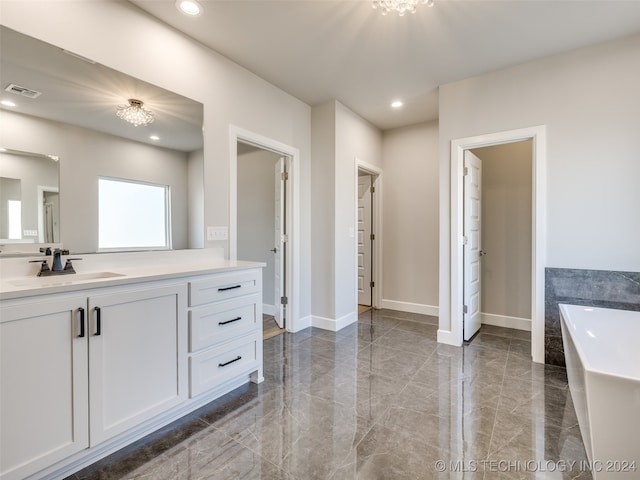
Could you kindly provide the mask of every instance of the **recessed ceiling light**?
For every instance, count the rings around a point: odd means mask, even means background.
[[[391,102],[391,107],[395,108],[399,108],[403,106],[403,102],[398,100]]]
[[[152,135],[149,137],[151,140],[155,140],[156,141],[160,139],[160,137],[156,135]]]
[[[16,107],[16,104],[14,102],[7,100],[2,100],[0,103],[5,106],[10,107]]]
[[[178,10],[187,15],[194,17],[200,16],[203,12],[203,8],[197,1],[193,0],[176,0],[176,6]]]

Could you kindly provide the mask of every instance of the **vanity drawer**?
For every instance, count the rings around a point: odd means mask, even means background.
[[[189,306],[196,306],[240,296],[259,292],[261,288],[261,271],[257,270],[251,271],[235,272],[207,277],[189,282]]]
[[[194,309],[189,312],[189,351],[194,352],[206,347],[227,341],[235,337],[248,333],[257,327],[257,306],[260,299],[259,294],[208,305]]]
[[[212,389],[226,381],[232,379],[244,370],[250,369],[253,365],[257,370],[258,366],[257,352],[258,348],[257,342],[262,340],[256,335],[251,335],[237,340],[231,343],[196,354],[190,357],[190,396],[192,397]]]

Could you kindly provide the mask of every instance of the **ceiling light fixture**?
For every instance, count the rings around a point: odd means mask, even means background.
[[[417,5],[424,4],[431,8],[434,4],[434,0],[374,0],[372,5],[374,9],[380,8],[383,16],[392,11],[397,11],[399,16],[403,16],[407,12],[415,14]]]
[[[160,140],[160,137],[157,135],[151,135],[149,138],[152,140],[156,141]]]
[[[394,108],[399,108],[403,106],[403,102],[398,100],[391,102],[391,107]]]
[[[0,102],[3,106],[10,107],[16,107],[16,105],[14,102],[7,100],[3,100]]]
[[[196,17],[201,15],[203,11],[202,7],[197,1],[193,0],[176,0],[176,6],[179,11],[189,16]]]
[[[154,122],[154,117],[152,112],[143,108],[144,103],[142,101],[135,99],[128,99],[129,105],[118,106],[116,113],[118,117],[136,126],[145,126]]]

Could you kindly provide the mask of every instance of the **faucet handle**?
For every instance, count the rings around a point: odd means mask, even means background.
[[[41,276],[44,274],[46,275],[50,270],[47,260],[30,260],[29,263],[41,263],[41,268],[37,275],[37,276]]]
[[[56,254],[65,255],[69,255],[69,253],[70,253],[68,249],[60,249],[56,248],[53,253]]]
[[[70,273],[75,273],[75,270],[73,266],[72,261],[78,261],[83,259],[81,258],[67,258],[65,263],[64,270],[65,272]]]
[[[39,251],[47,256],[52,254],[51,247],[41,247],[43,248],[39,248]]]

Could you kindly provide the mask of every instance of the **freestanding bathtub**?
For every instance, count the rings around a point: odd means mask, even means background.
[[[561,325],[569,386],[588,458],[595,479],[640,479],[640,312],[570,305],[560,305]]]

